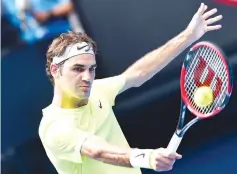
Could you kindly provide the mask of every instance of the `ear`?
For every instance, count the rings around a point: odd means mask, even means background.
[[[57,74],[58,70],[57,72],[57,65],[55,64],[51,64],[50,66],[50,70],[53,77],[56,78]]]

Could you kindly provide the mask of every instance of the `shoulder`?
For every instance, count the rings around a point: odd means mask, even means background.
[[[43,138],[46,133],[50,130],[52,131],[53,130],[52,127],[54,127],[55,124],[61,124],[60,126],[69,124],[70,119],[71,120],[69,116],[67,117],[62,115],[62,112],[57,108],[51,105],[50,105],[43,109],[42,110],[42,117],[39,126],[38,132],[40,136],[40,138]]]
[[[113,76],[100,79],[95,79],[94,82],[96,84],[100,84],[112,82],[118,82],[125,81],[125,79],[124,75],[120,74],[120,75]]]
[[[94,80],[92,87],[92,91],[109,92],[110,90],[117,89],[121,89],[124,85],[125,87],[126,81],[126,80],[124,76],[122,75],[116,75],[118,76],[106,77],[108,78],[98,79]]]

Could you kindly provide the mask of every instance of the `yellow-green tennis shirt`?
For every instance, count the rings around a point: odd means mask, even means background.
[[[117,166],[104,163],[81,155],[80,150],[76,150],[74,148],[80,149],[81,145],[90,134],[93,134],[101,138],[110,143],[118,145],[122,147],[129,147],[129,146],[113,112],[112,107],[114,104],[115,99],[119,92],[125,84],[125,79],[121,76],[111,77],[94,81],[91,92],[91,95],[89,99],[89,103],[85,106],[75,109],[64,109],[51,105],[43,109],[43,116],[39,128],[39,135],[47,155],[59,174],[141,174],[140,169],[130,168]]]

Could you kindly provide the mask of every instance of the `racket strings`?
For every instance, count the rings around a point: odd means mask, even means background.
[[[212,49],[206,46],[203,46],[195,51],[194,57],[188,64],[186,68],[187,71],[185,75],[185,84],[184,84],[187,95],[189,101],[197,111],[203,114],[206,114],[211,112],[217,108],[220,107],[224,100],[226,96],[228,81],[228,76],[227,71],[224,65],[222,60],[216,52]],[[194,94],[196,90],[196,89],[201,86],[209,86],[212,90],[213,92],[214,100],[211,105],[204,107],[200,107],[196,105],[193,99],[194,98]]]

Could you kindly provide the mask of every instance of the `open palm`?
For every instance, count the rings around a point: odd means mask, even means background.
[[[217,12],[217,9],[215,8],[206,12],[204,11],[206,11],[208,7],[203,3],[202,2],[198,10],[193,17],[187,28],[187,30],[191,32],[193,34],[194,40],[198,40],[201,37],[207,32],[209,31],[221,29],[220,28],[223,26],[219,25],[211,25],[214,23],[221,20],[222,19],[222,15],[215,16],[211,18],[209,18]]]

